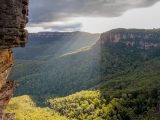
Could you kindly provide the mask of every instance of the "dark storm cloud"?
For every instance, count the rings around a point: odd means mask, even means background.
[[[44,29],[51,29],[53,31],[79,31],[80,30],[82,25],[80,24],[82,23],[70,23],[72,24],[67,24],[63,25],[65,24],[61,25],[56,25],[44,27]]]
[[[71,16],[72,17],[117,17],[121,15],[128,10],[135,8],[140,8],[147,7],[151,6],[160,0],[30,0],[30,11],[29,9],[30,14],[29,18],[30,22],[29,21],[28,27],[42,27],[42,28],[47,30],[48,29],[55,31],[73,31],[80,30],[82,26],[80,23],[75,23],[73,22],[72,24],[65,21],[70,21]],[[64,24],[58,24],[52,22],[59,22],[59,21],[63,23]]]
[[[30,0],[30,23],[37,23],[55,21],[59,21],[59,20],[63,21],[67,19],[67,18],[74,17],[88,16],[89,17],[114,17],[122,15],[124,12],[130,9],[135,8],[147,7],[152,5],[160,0]]]

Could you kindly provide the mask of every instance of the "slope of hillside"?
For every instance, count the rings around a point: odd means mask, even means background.
[[[113,77],[116,75],[121,75],[130,72],[140,65],[144,62],[160,56],[160,34],[159,29],[157,30],[149,30],[129,29],[115,29],[102,34],[99,43],[100,41],[101,47],[101,71],[104,76]]]
[[[143,118],[151,120],[155,120],[155,118],[152,118],[156,112],[159,113],[160,90],[160,58],[155,58],[155,59],[148,61],[144,63],[139,67],[138,67],[132,72],[126,74],[121,76],[116,77],[106,81],[99,86],[101,91],[101,92],[107,101],[109,101],[113,99],[114,98],[123,99],[124,101],[124,106],[129,110],[127,111],[131,110],[135,115],[137,119],[141,119]],[[132,116],[131,117],[133,120]]]
[[[96,88],[99,90],[91,91],[82,91],[78,93],[66,97],[60,98],[55,98],[51,99],[48,101],[52,109],[58,112],[62,115],[64,115],[71,119],[73,118],[79,120],[94,120],[92,119],[101,120],[106,120],[104,119],[111,120],[158,120],[160,115],[159,113],[160,91],[159,92],[160,84],[160,58],[157,58],[150,61],[145,62],[142,66],[137,68],[131,73],[114,78],[108,81],[106,81],[102,83]]]
[[[115,29],[117,30],[112,30],[102,34],[100,39],[102,52],[101,53],[102,56],[101,61],[101,69],[103,82],[96,87],[101,90],[101,93],[108,102],[115,98],[124,100],[124,106],[126,110],[127,108],[127,113],[129,117],[128,119],[138,119],[142,120],[144,119],[155,120],[159,118],[159,111],[160,91],[159,93],[160,84],[159,80],[160,78],[159,74],[160,68],[160,34],[159,30],[145,30],[129,29],[131,30],[123,29]],[[156,115],[153,113],[157,113]]]

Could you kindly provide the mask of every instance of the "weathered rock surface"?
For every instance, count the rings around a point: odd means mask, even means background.
[[[7,49],[8,50],[1,50],[0,53],[0,90],[6,83],[6,81],[8,77],[11,70],[12,66],[14,62],[13,58],[13,54],[11,50]]]
[[[28,0],[1,0],[0,11],[0,38],[1,42],[0,43],[0,48],[5,48],[18,47],[22,46],[21,47],[25,46],[25,45],[27,38],[27,32],[24,28],[28,20],[28,18],[26,17],[28,14]]]
[[[24,47],[27,41],[27,31],[24,29],[28,20],[27,15],[28,17],[28,0],[1,0],[0,9],[0,120],[13,120],[14,116],[14,114],[5,114],[4,111],[5,108],[13,94],[17,85],[16,84],[14,81],[9,81],[8,78],[10,72],[14,63],[13,54],[11,48],[18,47]]]
[[[160,36],[160,29],[152,29],[148,30],[140,29],[123,29],[119,28],[121,29],[114,29],[110,31],[106,32],[102,34],[100,40],[102,44],[107,45],[119,43],[126,44],[128,46],[132,46],[130,47],[136,46],[141,49],[146,50],[147,50],[151,48],[156,48],[160,47],[160,41],[159,43],[160,39],[159,40]]]

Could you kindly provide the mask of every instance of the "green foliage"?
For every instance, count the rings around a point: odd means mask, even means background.
[[[17,96],[24,93],[28,94],[35,98],[40,103],[44,102],[44,99],[53,98],[48,100],[53,112],[55,111],[62,115],[66,116],[69,120],[73,119],[82,120],[154,120],[159,119],[160,91],[160,50],[159,46],[148,49],[142,49],[139,43],[143,41],[144,33],[155,33],[150,38],[149,42],[156,44],[159,44],[160,38],[159,30],[138,30],[134,29],[127,33],[125,29],[118,29],[118,32],[129,34],[134,32],[141,36],[141,38],[131,39],[113,44],[101,44],[99,40],[92,48],[85,51],[80,51],[62,55],[66,50],[67,50],[63,44],[70,45],[70,41],[69,43],[65,41],[64,37],[58,39],[53,42],[52,40],[45,42],[41,40],[36,49],[35,43],[29,47],[32,51],[23,56],[23,52],[19,52],[19,56],[16,56],[18,60],[17,64],[11,76],[12,79],[16,79],[21,85],[17,92]],[[132,46],[128,45],[124,43],[129,41],[136,43]],[[91,89],[95,91],[84,91],[74,94],[77,91],[85,90],[87,89]],[[66,97],[62,97],[58,98],[57,96],[66,96]],[[61,52],[61,48],[65,48]],[[55,50],[60,52],[55,53]],[[49,115],[51,111],[49,108]],[[45,108],[39,108],[44,110]],[[72,94],[69,96],[66,95]]]
[[[82,91],[66,97],[58,98],[56,98],[48,100],[49,103],[53,110],[54,110],[66,116],[70,119],[75,118],[73,119],[82,120],[106,120],[104,119],[113,120],[123,119],[127,120],[128,117],[125,110],[123,106],[123,100],[113,98],[109,104],[106,104],[106,100],[102,97],[100,91]]]
[[[28,47],[21,49],[15,49],[15,53],[16,63],[10,77],[10,79],[16,80],[20,85],[16,92],[16,96],[24,95],[24,93],[30,95],[36,99],[39,104],[42,104],[44,100],[51,97],[68,95],[78,91],[88,89],[99,83],[99,68],[98,70],[99,65],[99,61],[100,56],[95,52],[90,52],[92,51],[87,49],[98,40],[99,35],[93,34],[75,32],[72,36],[69,37],[64,35],[65,33],[59,33],[59,36],[48,37],[44,36],[38,37],[30,37]]]
[[[66,97],[52,99],[48,100],[48,102],[52,108],[53,109],[62,114],[62,115],[66,115],[67,117],[71,119],[71,118],[75,118],[80,120],[91,119],[99,117],[102,117],[98,114],[100,113],[102,109],[100,109],[100,105],[106,102],[102,99],[103,100],[99,99],[102,97],[101,96],[99,91],[83,91]]]
[[[108,102],[115,98],[122,99],[123,99],[124,103],[124,105],[123,105],[127,111],[131,120],[138,119],[151,118],[155,119],[154,116],[155,116],[154,113],[155,112],[159,105],[160,97],[160,89],[159,91],[160,85],[160,58],[157,58],[153,59],[144,63],[133,71],[124,75],[119,76],[106,81],[102,83],[101,82],[100,88],[101,92],[104,97]],[[150,112],[153,111],[155,111],[154,112]]]
[[[33,101],[30,97],[30,96],[25,95],[23,96],[12,98],[7,108],[6,112],[11,113],[15,113],[15,120],[67,120],[67,118],[59,115],[59,114],[54,112],[48,108],[44,108],[36,107],[35,103]]]
[[[131,66],[126,67],[126,69],[131,69],[131,70],[122,74],[117,75],[117,74],[113,77],[108,77],[108,73],[104,74],[104,81],[95,89],[99,89],[99,91],[83,91],[79,93],[74,94],[67,97],[62,98],[50,99],[49,102],[52,108],[63,115],[65,115],[69,118],[74,118],[80,120],[86,119],[88,120],[97,119],[104,120],[102,119],[115,120],[155,120],[159,118],[157,114],[158,113],[157,109],[159,108],[160,100],[160,90],[159,92],[160,84],[160,58],[158,57],[145,61],[138,66],[133,69]],[[88,112],[88,106],[90,106],[89,108],[94,108],[92,109],[91,110],[91,114],[89,110]],[[99,101],[98,107],[94,107],[96,106],[96,101]],[[93,96],[91,100],[90,101],[89,95]]]

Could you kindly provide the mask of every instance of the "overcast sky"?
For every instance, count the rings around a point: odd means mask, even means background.
[[[27,27],[28,31],[30,32],[53,31],[83,31],[95,33],[99,33],[107,31],[114,28],[160,28],[160,0],[37,0],[30,0],[29,13],[30,11],[29,16],[30,21]]]

